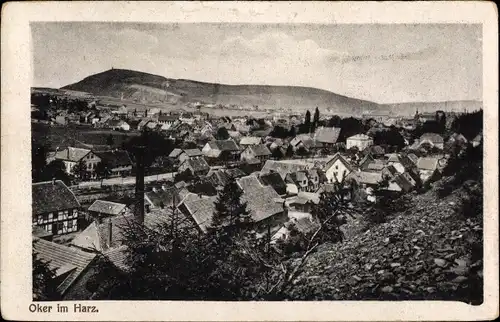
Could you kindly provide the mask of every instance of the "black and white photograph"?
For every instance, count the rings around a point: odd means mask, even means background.
[[[483,185],[486,132],[484,125],[483,25],[479,23],[354,23],[80,21],[29,21],[31,69],[29,89],[30,117],[30,146],[31,188],[31,303],[78,301],[196,301],[236,302],[340,301],[454,301],[472,307],[485,303],[484,243],[485,189]],[[93,308],[82,306],[77,314]]]

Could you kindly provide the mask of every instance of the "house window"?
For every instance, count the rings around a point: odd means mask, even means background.
[[[44,230],[50,233],[52,233],[52,224],[48,224],[43,226]]]
[[[42,215],[38,215],[38,223],[40,226],[43,222],[43,216]]]
[[[57,234],[62,234],[63,232],[63,224],[62,222],[58,222],[56,225],[56,228]]]
[[[63,213],[64,212],[60,211],[58,213],[58,218],[56,219],[60,220],[63,220]]]
[[[77,219],[74,219],[72,223],[73,231],[77,231]]]
[[[50,222],[53,221],[53,213],[49,213],[48,215],[48,219]]]
[[[338,165],[336,165],[335,168],[335,170],[338,170]]]

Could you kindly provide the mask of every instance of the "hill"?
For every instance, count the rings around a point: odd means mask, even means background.
[[[435,188],[423,194],[412,194],[411,199],[412,205],[407,210],[395,214],[392,220],[376,226],[365,232],[358,232],[342,243],[331,245],[324,244],[315,254],[310,257],[304,268],[304,273],[289,296],[292,300],[304,300],[303,296],[307,293],[307,299],[332,300],[453,300],[476,304],[482,303],[482,213],[465,218],[461,206],[467,198],[468,194],[463,186],[444,198],[438,196]],[[475,188],[479,187],[480,183],[475,183]]]
[[[366,110],[376,110],[378,106],[376,103],[352,98],[327,91],[308,87],[282,86],[250,85],[230,85],[207,83],[181,79],[171,79],[156,75],[135,71],[119,69],[113,69],[90,76],[77,83],[65,86],[61,89],[67,89],[92,93],[97,96],[107,96],[136,102],[161,103],[168,105],[182,105],[199,102],[207,104],[237,105],[247,107],[256,105],[260,108],[290,108],[301,112],[306,109],[317,107],[324,110],[331,108],[333,113],[361,113]]]
[[[261,109],[290,109],[298,113],[317,107],[326,114],[355,115],[359,116],[364,113],[400,115],[413,115],[417,109],[421,112],[432,112],[439,110],[461,112],[465,109],[469,111],[480,108],[482,104],[476,101],[418,102],[387,104],[378,104],[374,102],[358,99],[311,87],[256,85],[231,85],[208,83],[182,79],[173,79],[147,73],[122,69],[111,69],[85,78],[79,82],[62,87],[61,89],[89,93],[98,96],[117,99],[124,102],[170,107],[179,107],[198,102],[210,105],[216,105],[221,104],[226,106],[235,105],[250,108],[257,105]]]

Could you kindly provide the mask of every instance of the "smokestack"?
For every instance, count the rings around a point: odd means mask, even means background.
[[[136,177],[135,198],[135,202],[134,215],[136,222],[140,224],[144,224],[144,154],[145,146],[135,146],[136,166]]]

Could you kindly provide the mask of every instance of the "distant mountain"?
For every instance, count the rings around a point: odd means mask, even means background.
[[[200,102],[207,104],[237,105],[250,107],[256,105],[260,108],[291,108],[301,112],[306,109],[313,109],[317,106],[321,110],[331,109],[331,113],[361,113],[366,110],[377,110],[378,104],[368,101],[356,99],[340,95],[324,90],[307,87],[285,86],[250,85],[230,85],[207,83],[181,79],[171,79],[156,75],[135,71],[119,69],[112,69],[104,72],[89,76],[77,83],[65,86],[61,89],[66,89],[91,93],[97,96],[105,96],[140,102],[175,104],[180,104]]]
[[[61,89],[90,93],[97,96],[111,97],[146,104],[152,104],[182,106],[188,103],[194,103],[198,102],[208,104],[235,105],[249,107],[256,106],[269,109],[280,108],[291,109],[301,113],[307,109],[311,110],[316,107],[325,112],[360,116],[364,113],[410,115],[418,108],[419,112],[431,112],[441,109],[445,111],[463,111],[465,106],[468,111],[482,104],[481,102],[471,101],[456,101],[450,102],[422,103],[378,104],[374,102],[352,98],[316,88],[291,86],[251,85],[230,85],[207,83],[182,79],[171,79],[160,76],[136,71],[120,69],[112,69],[85,78],[79,82],[62,87]]]

